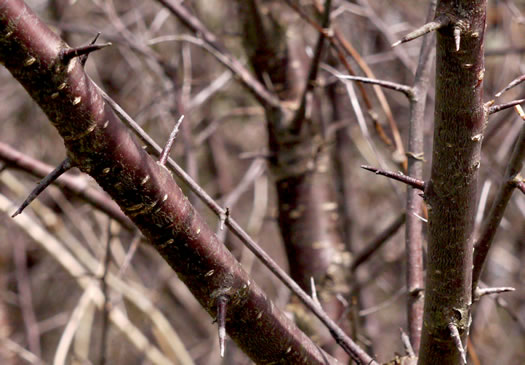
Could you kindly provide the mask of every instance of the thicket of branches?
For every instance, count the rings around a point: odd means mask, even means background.
[[[244,363],[397,363],[442,364],[523,363],[525,330],[522,257],[524,244],[525,184],[520,174],[525,154],[525,114],[517,105],[522,104],[523,1],[297,1],[246,0],[228,1],[34,1],[6,0],[0,2],[1,115],[0,158],[1,262],[1,363],[239,364]],[[46,187],[19,216],[10,219],[40,177]]]

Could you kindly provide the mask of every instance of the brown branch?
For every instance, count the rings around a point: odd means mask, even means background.
[[[300,101],[299,107],[296,112],[291,123],[291,128],[292,132],[297,133],[299,132],[304,121],[307,110],[307,105],[310,95],[314,89],[322,54],[326,40],[325,30],[330,27],[330,16],[332,4],[332,0],[325,0],[324,9],[321,25],[323,31],[319,32],[318,39],[315,48],[314,55],[311,62],[304,89]]]
[[[425,182],[421,180],[405,175],[400,172],[395,172],[387,171],[365,165],[361,165],[361,168],[375,173],[379,175],[385,176],[395,180],[400,181],[416,189],[423,191],[425,188]]]
[[[406,275],[408,296],[407,301],[407,317],[410,340],[415,352],[419,351],[423,316],[424,297],[422,292],[424,287],[423,260],[423,221],[419,218],[422,214],[424,204],[418,190],[408,186],[407,190],[406,207],[407,216],[405,230],[406,259],[407,263]],[[409,99],[410,107],[410,119],[408,141],[408,159],[407,174],[418,179],[423,179],[424,153],[424,122],[427,94],[430,84],[430,71],[432,64],[431,60],[434,54],[435,40],[434,33],[423,38],[413,89],[413,97]],[[433,19],[436,6],[436,0],[430,2],[427,19]]]
[[[231,296],[230,311],[236,315],[228,318],[227,332],[255,362],[283,361],[294,363],[305,360],[314,364],[333,363],[332,359],[317,348],[266,296],[241,267],[226,248],[218,242],[212,231],[188,201],[169,173],[155,162],[134,140],[85,73],[79,61],[73,60],[67,69],[54,67],[60,62],[60,51],[64,43],[20,0],[11,0],[0,3],[0,60],[40,106],[64,139],[72,163],[91,175],[110,194],[186,284],[203,307],[214,317],[217,311],[213,299],[219,294]],[[246,335],[246,328],[257,328],[257,335]],[[51,97],[54,92],[60,93],[57,97]],[[362,363],[368,363],[358,356]]]
[[[516,140],[509,162],[504,173],[504,178],[498,189],[495,199],[486,218],[482,224],[479,237],[475,245],[474,260],[474,265],[472,283],[473,281],[472,291],[476,290],[480,277],[495,235],[502,219],[506,208],[513,192],[516,187],[520,188],[523,183],[519,174],[523,168],[525,156],[525,123],[523,123],[520,133]],[[518,105],[517,109],[522,110]]]
[[[436,18],[447,17],[454,20],[453,24],[449,24],[436,34],[436,80],[434,132],[431,175],[425,186],[424,194],[429,216],[427,262],[423,326],[418,360],[420,365],[435,363],[437,358],[442,364],[458,364],[464,360],[458,349],[457,344],[465,341],[468,333],[472,294],[471,277],[472,271],[474,218],[477,206],[477,193],[482,133],[485,125],[486,117],[483,101],[483,78],[484,72],[483,47],[486,13],[486,1],[480,0],[461,2],[450,0],[440,0],[437,5]],[[461,51],[457,51],[458,35],[453,28],[461,26]],[[451,337],[450,324],[457,330],[460,341]]]
[[[506,109],[511,108],[517,105],[521,104],[525,102],[525,99],[517,99],[519,100],[514,100],[510,102],[502,104],[491,106],[488,109],[487,113],[490,115]]]

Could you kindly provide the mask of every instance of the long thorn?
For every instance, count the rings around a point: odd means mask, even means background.
[[[440,17],[433,21],[428,23],[413,31],[406,35],[398,41],[392,44],[392,47],[395,47],[403,43],[405,43],[420,37],[426,34],[439,29],[449,24],[448,18]]]
[[[56,168],[48,175],[40,181],[37,185],[25,200],[18,209],[12,216],[14,218],[24,210],[39,194],[59,177],[65,172],[71,168],[72,166],[71,160],[68,157],[60,163],[60,165]]]
[[[490,115],[500,111],[503,110],[510,108],[523,103],[525,102],[525,99],[517,99],[519,100],[514,100],[510,102],[502,104],[492,106],[488,108],[488,114]]]
[[[498,294],[508,292],[512,292],[516,290],[515,288],[511,287],[500,287],[484,288],[480,288],[478,287],[474,292],[474,296],[475,296],[474,300],[479,300],[482,296],[494,294]]]
[[[163,166],[165,165],[172,147],[174,141],[179,130],[179,128],[184,118],[184,115],[182,115],[177,122],[174,127],[162,152],[158,163]]]
[[[69,48],[62,51],[60,56],[63,63],[66,64],[74,58],[90,54],[90,53],[104,48],[112,45],[112,42],[101,44],[92,44],[75,48]]]
[[[220,357],[224,357],[225,348],[226,328],[225,330],[226,323],[226,319],[227,305],[229,301],[228,296],[224,295],[220,295],[217,299],[217,315],[218,333],[219,339]]]
[[[80,62],[82,66],[86,66],[85,65],[89,56],[89,52],[88,54],[81,55],[79,58]],[[94,38],[90,43],[90,45],[94,45],[98,39],[101,33],[102,32],[98,32]]]
[[[411,186],[416,189],[424,191],[425,186],[425,182],[421,180],[405,175],[399,172],[392,172],[379,169],[369,166],[365,165],[361,165],[361,168],[375,173],[379,175],[385,176],[404,183]]]

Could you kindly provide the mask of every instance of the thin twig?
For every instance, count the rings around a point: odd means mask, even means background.
[[[165,165],[173,144],[178,132],[179,132],[179,128],[184,118],[183,114],[178,120],[175,125],[172,131],[164,148],[161,153],[158,163],[163,166]]]
[[[110,247],[112,235],[111,230],[111,219],[108,219],[107,230],[107,238],[105,250],[105,254],[103,262],[103,272],[100,278],[101,286],[101,290],[103,297],[103,304],[101,309],[102,315],[100,340],[99,359],[99,365],[106,365],[107,340],[109,325],[109,304],[110,304],[108,296],[109,295],[108,290],[107,278],[109,271],[110,262],[111,254],[111,249]]]
[[[405,175],[400,172],[392,172],[379,169],[366,165],[362,165],[361,168],[375,173],[379,175],[385,176],[395,180],[400,181],[416,189],[424,191],[425,186],[425,182],[421,180]]]
[[[411,357],[415,357],[414,349],[413,349],[412,345],[408,336],[402,328],[400,328],[402,342],[403,344],[407,355]]]
[[[69,170],[72,166],[71,160],[68,157],[61,162],[59,166],[54,169],[51,173],[41,180],[16,211],[12,216],[13,218],[20,214],[34,199],[52,183],[59,177],[64,173]]]
[[[511,81],[508,85],[495,95],[495,97],[499,97],[504,93],[514,87],[525,81],[525,74],[524,74]]]
[[[326,42],[326,35],[324,31],[319,32],[318,38],[308,74],[304,90],[300,99],[300,105],[291,122],[291,128],[295,133],[299,132],[305,118],[307,111],[307,105],[310,99],[309,96],[314,89],[315,83],[317,76],[324,46]],[[332,0],[326,0],[324,6],[324,11],[321,25],[323,30],[329,28],[330,24],[330,15],[332,4]]]
[[[407,215],[403,213],[372,241],[366,245],[364,249],[356,255],[354,259],[350,268],[351,271],[354,271],[363,263],[375,252],[390,238],[395,234],[404,223]]]
[[[488,109],[488,114],[490,115],[500,111],[503,110],[510,108],[523,103],[524,101],[525,103],[525,99],[517,99],[519,100],[514,100],[507,103],[491,106]]]
[[[473,262],[474,266],[472,279],[473,285],[472,290],[475,291],[477,287],[483,268],[497,230],[503,217],[507,205],[515,188],[519,186],[522,182],[520,174],[524,164],[525,154],[525,123],[523,123],[520,133],[517,138],[508,164],[505,170],[503,182],[499,186],[496,197],[491,207],[487,217],[483,222],[480,231],[480,235],[475,245],[474,258]],[[525,114],[522,109],[518,104],[515,108],[522,119],[525,121]]]
[[[351,80],[365,83],[370,84],[377,85],[393,90],[401,92],[406,95],[410,100],[414,95],[414,91],[412,87],[406,85],[388,81],[382,80],[373,79],[365,77],[361,77],[348,75],[342,76],[337,76],[338,78]]]

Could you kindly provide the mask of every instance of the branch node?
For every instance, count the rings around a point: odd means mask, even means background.
[[[175,125],[162,152],[158,162],[159,165],[165,166],[167,160],[175,139],[179,131],[179,128],[184,118],[183,114],[178,120]]]
[[[28,196],[17,210],[12,216],[13,218],[20,214],[34,199],[52,183],[72,167],[72,163],[68,156],[51,173],[41,180]]]

